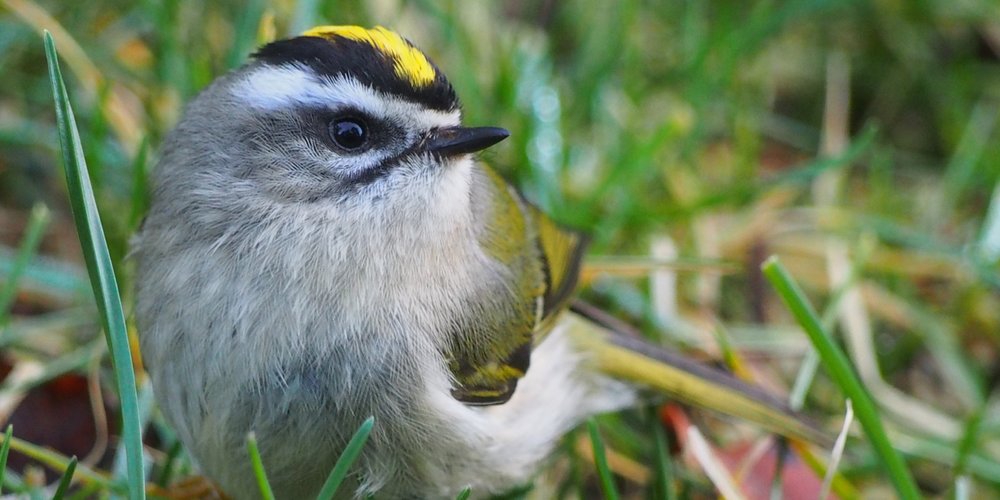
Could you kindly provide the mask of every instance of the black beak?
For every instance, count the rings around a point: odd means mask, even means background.
[[[495,127],[477,127],[471,128],[455,127],[432,130],[425,143],[425,150],[443,156],[452,156],[471,153],[483,150],[507,138],[511,134],[506,129]]]

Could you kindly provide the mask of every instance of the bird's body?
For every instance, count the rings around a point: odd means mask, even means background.
[[[245,444],[246,433],[255,431],[268,477],[279,498],[307,498],[318,491],[347,440],[363,420],[374,415],[376,424],[354,473],[356,493],[378,492],[380,497],[446,498],[470,485],[477,494],[498,493],[527,481],[561,436],[586,416],[634,403],[636,391],[597,372],[559,319],[575,280],[583,240],[555,226],[471,154],[506,137],[499,129],[461,129],[459,106],[449,84],[425,56],[391,31],[331,26],[263,47],[252,62],[215,82],[190,103],[181,122],[165,142],[154,178],[153,202],[134,250],[137,267],[137,312],[142,350],[161,409],[205,472],[238,499],[257,495]]]

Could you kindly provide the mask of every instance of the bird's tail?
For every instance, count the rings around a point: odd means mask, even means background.
[[[640,337],[624,332],[625,326],[584,304],[576,304],[565,316],[566,326],[572,340],[586,355],[587,360],[603,373],[653,390],[677,401],[751,421],[770,431],[788,437],[825,445],[830,443],[830,437],[807,419],[790,408],[786,403],[759,387],[743,381],[729,373],[645,342]]]

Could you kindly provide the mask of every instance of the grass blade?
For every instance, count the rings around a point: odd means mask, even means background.
[[[2,486],[5,480],[7,459],[9,454],[13,426],[9,424],[6,429],[2,445],[0,448],[0,491],[2,491]]]
[[[133,178],[132,179],[132,190],[130,204],[130,209],[127,226],[130,231],[134,231],[139,228],[142,218],[146,214],[149,204],[148,165],[150,147],[148,137],[143,137],[139,147],[138,152],[132,165]]]
[[[71,460],[48,448],[43,447],[12,437],[10,441],[10,448],[55,471],[65,471]],[[106,491],[114,495],[122,495],[126,493],[124,486],[111,480],[106,473],[92,470],[85,465],[78,467],[75,472],[79,481],[83,482],[84,486],[91,485],[97,485],[102,491]]]
[[[123,311],[113,268],[84,158],[83,151],[73,112],[59,66],[53,38],[47,31],[44,38],[50,81],[54,99],[67,186],[74,219],[111,356],[122,413],[122,439],[125,444],[127,467],[127,483],[130,499],[141,499],[145,497],[141,433],[135,379]]]
[[[151,380],[147,377],[137,384],[137,411],[139,418],[140,428],[145,428],[150,421],[154,406],[152,387]],[[113,478],[117,481],[123,481],[127,478],[128,472],[128,465],[127,460],[121,458],[127,454],[123,453],[124,445],[120,442],[116,447],[115,457],[110,469]],[[132,345],[137,344],[137,339],[132,341]],[[141,368],[137,370],[141,372]]]
[[[250,432],[247,437],[247,447],[250,457],[254,474],[258,484],[261,495],[264,500],[274,500],[274,495],[266,475],[257,444],[257,441],[254,432]]]
[[[821,360],[835,382],[852,402],[857,418],[880,458],[885,469],[901,498],[908,500],[922,498],[904,461],[891,444],[883,427],[880,416],[869,394],[850,365],[846,356],[822,326],[817,314],[806,298],[803,291],[793,280],[778,259],[772,255],[762,266],[763,272],[810,339],[819,355]]]
[[[606,457],[604,444],[597,427],[596,421],[592,418],[588,420],[587,425],[593,448],[594,459],[600,480],[602,490],[606,500],[618,500],[619,496]]]
[[[985,213],[981,227],[981,232],[977,244],[980,255],[986,260],[988,264],[995,264],[1000,258],[1000,183],[997,183],[994,187],[989,205]]]
[[[0,330],[7,324],[9,310],[15,300],[19,281],[37,250],[51,217],[48,209],[45,205],[39,204],[32,209],[24,236],[10,270],[5,276],[3,286],[0,290]]]
[[[61,478],[58,486],[51,500],[61,500],[65,495],[68,490],[73,478],[78,460],[76,456],[72,456],[68,465],[64,473]]]
[[[656,411],[652,409],[649,411],[650,417],[650,425],[655,447],[655,463],[654,467],[655,479],[654,487],[659,490],[656,497],[666,500],[675,500],[677,496],[674,486],[674,466],[670,455],[668,438],[663,426],[663,422],[659,419]]]
[[[980,434],[982,430],[983,419],[990,401],[986,401],[968,417],[965,425],[962,439],[959,443],[956,451],[957,457],[953,470],[954,477],[961,477],[967,473],[967,466],[970,455],[980,441]]]
[[[456,497],[456,500],[467,500],[470,498],[471,494],[471,487],[467,487],[461,491]]]
[[[176,463],[179,455],[182,450],[182,443],[178,440],[169,448],[160,473],[155,483],[161,487],[166,487],[170,482],[173,476]]]
[[[345,477],[350,467],[355,461],[363,448],[374,425],[374,417],[372,416],[365,420],[354,434],[343,451],[335,464],[317,498],[320,500],[331,500]]]

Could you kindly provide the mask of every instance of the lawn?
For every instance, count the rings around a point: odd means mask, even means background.
[[[385,25],[414,41],[446,73],[463,102],[465,124],[505,126],[512,136],[483,157],[554,219],[592,235],[579,295],[638,327],[653,341],[730,370],[782,396],[836,437],[848,416],[844,385],[825,357],[821,358],[762,264],[775,255],[817,311],[818,325],[842,350],[873,400],[876,417],[924,496],[1000,498],[1000,186],[1000,5],[993,0],[710,2],[547,0],[492,2],[253,0],[238,6],[167,0],[120,1],[0,0],[0,350],[0,417],[14,426],[2,491],[51,496],[72,455],[79,456],[73,492],[84,495],[126,494],[127,471],[121,409],[145,431],[146,481],[164,486],[195,473],[192,463],[155,407],[138,355],[131,318],[133,264],[126,255],[149,201],[147,174],[156,164],[157,148],[189,99],[214,78],[240,65],[259,43],[296,34],[316,24]],[[534,483],[514,494],[529,498],[599,497],[613,491],[625,498],[709,498],[720,492],[752,498],[816,498],[831,462],[831,449],[782,441],[750,425],[693,408],[654,400],[649,407],[598,417],[591,428],[604,444],[595,456],[587,427],[571,433]],[[137,397],[119,398],[102,319],[76,231],[64,169],[41,30],[53,33],[132,343]],[[885,471],[878,439],[856,421],[832,462],[837,472],[832,488],[840,497],[877,498],[898,492],[900,477]]]

